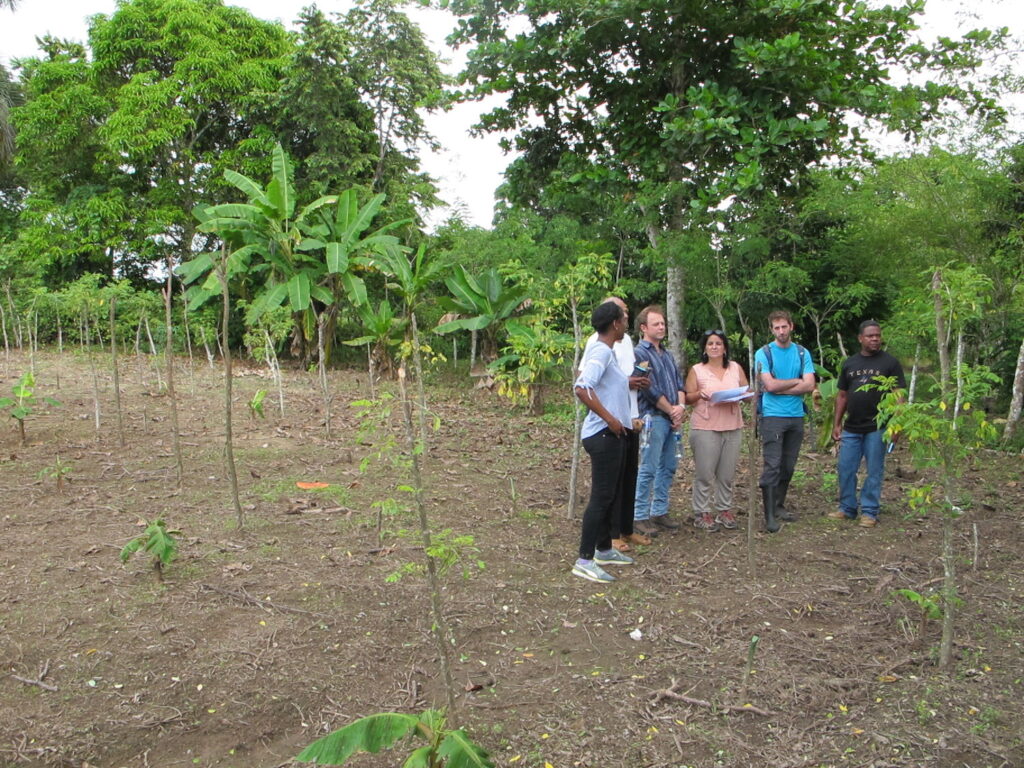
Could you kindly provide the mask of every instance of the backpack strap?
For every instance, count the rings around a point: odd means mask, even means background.
[[[769,343],[761,347],[768,361],[768,371],[774,378],[773,362],[773,358]],[[801,378],[806,352],[805,348],[801,345],[797,343],[796,346],[798,351],[799,367],[797,378]]]

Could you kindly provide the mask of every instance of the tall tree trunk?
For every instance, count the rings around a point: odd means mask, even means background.
[[[165,307],[165,357],[167,372],[167,388],[170,408],[176,471],[177,485],[181,489],[183,482],[183,464],[174,375],[173,324],[172,310],[173,306],[173,258],[168,254],[166,263],[167,277],[164,293]],[[228,330],[225,325],[225,335]]]
[[[1022,408],[1024,401],[1024,339],[1022,339],[1018,354],[1012,392],[1010,407],[1003,436],[1004,442],[1011,440],[1021,416]]]
[[[681,265],[669,264],[667,270],[666,303],[666,309],[669,334],[668,339],[668,347],[675,360],[680,372],[687,370],[684,341],[686,333],[686,326],[684,321],[685,293],[684,271]]]

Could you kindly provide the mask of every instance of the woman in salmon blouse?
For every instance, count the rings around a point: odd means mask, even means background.
[[[690,441],[695,467],[692,500],[695,527],[711,532],[724,528],[733,529],[737,527],[736,518],[732,510],[733,483],[741,445],[742,416],[739,402],[711,403],[711,396],[717,391],[749,387],[748,379],[741,366],[729,358],[729,343],[722,330],[710,330],[702,334],[699,344],[702,361],[689,370],[685,385],[687,404],[693,406],[690,421]]]

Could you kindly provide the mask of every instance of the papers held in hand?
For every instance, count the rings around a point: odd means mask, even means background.
[[[715,404],[721,404],[737,402],[754,397],[754,392],[744,387],[721,390],[713,393],[710,399],[710,403]]]

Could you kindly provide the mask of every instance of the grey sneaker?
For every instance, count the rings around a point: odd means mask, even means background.
[[[591,581],[605,583],[614,581],[615,577],[604,571],[596,562],[592,561],[584,565],[578,562],[573,565],[572,574]]]
[[[734,513],[728,510],[718,512],[714,522],[723,528],[732,530],[737,528],[737,521]]]
[[[595,555],[594,561],[600,565],[606,565],[610,564],[617,565],[628,565],[634,563],[634,559],[618,550],[612,549],[606,552],[598,551]]]
[[[718,524],[708,511],[702,514],[694,517],[694,525],[697,529],[704,530],[708,532],[716,532],[720,529]]]

